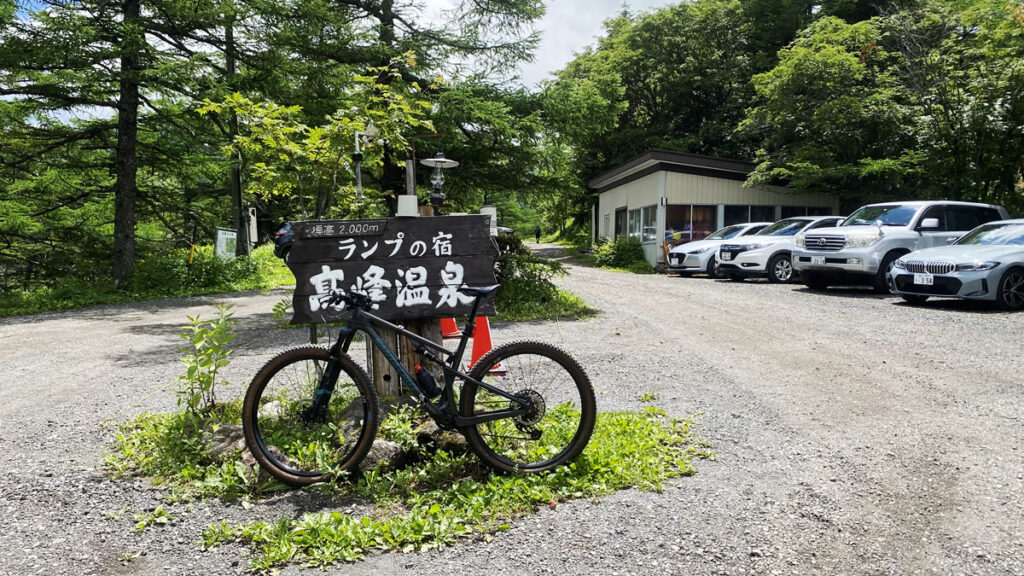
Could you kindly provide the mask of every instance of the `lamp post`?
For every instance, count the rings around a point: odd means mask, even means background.
[[[434,169],[430,178],[431,186],[430,201],[432,206],[439,207],[444,203],[445,195],[441,190],[445,181],[443,170],[446,168],[453,168],[458,166],[460,162],[445,158],[444,153],[439,152],[432,158],[421,159],[421,164],[425,165]]]
[[[363,157],[360,145],[361,140],[368,143],[378,137],[379,131],[374,125],[371,120],[363,131],[355,131],[354,137],[355,143],[355,151],[352,156],[353,161],[355,165],[356,187],[356,198],[361,210],[361,206],[363,199],[361,176],[361,164]]]

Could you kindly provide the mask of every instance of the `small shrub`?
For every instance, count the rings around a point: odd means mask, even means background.
[[[230,306],[218,305],[216,318],[207,322],[201,321],[199,316],[189,317],[191,323],[179,336],[188,341],[190,345],[179,349],[187,354],[182,360],[186,366],[186,372],[177,379],[183,385],[177,392],[179,396],[178,405],[184,404],[188,413],[197,418],[201,412],[209,412],[216,403],[216,386],[227,382],[217,380],[219,370],[229,365],[230,350],[226,346],[236,337],[231,328],[237,321],[233,320]]]
[[[602,267],[620,268],[632,271],[639,271],[647,267],[645,273],[650,273],[650,267],[645,258],[643,248],[638,238],[630,236],[621,236],[613,242],[603,238],[594,248],[595,264]]]

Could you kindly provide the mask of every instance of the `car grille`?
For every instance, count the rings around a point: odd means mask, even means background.
[[[675,265],[681,265],[683,260],[683,255],[676,253],[670,253],[669,258],[670,264]]]
[[[905,261],[905,265],[908,272],[918,273],[941,274],[950,274],[956,270],[956,265],[950,262],[932,262],[912,260],[910,261]]]
[[[748,250],[745,245],[722,244],[721,251],[726,252],[730,252],[734,254],[738,254]]]
[[[943,296],[950,296],[958,294],[962,286],[962,282],[958,279],[954,277],[935,277],[933,285],[918,285],[913,283],[914,276],[907,274],[897,276],[895,280],[897,288],[901,291],[917,294],[927,294]]]
[[[830,252],[840,251],[844,247],[845,241],[845,236],[841,235],[814,234],[805,235],[804,246],[805,250],[809,251]]]

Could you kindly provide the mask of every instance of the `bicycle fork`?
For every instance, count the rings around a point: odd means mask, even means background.
[[[336,342],[329,350],[328,361],[309,406],[303,411],[301,416],[303,420],[312,423],[321,423],[325,422],[330,400],[336,385],[341,369],[338,359],[341,353],[347,352],[354,335],[354,331],[347,327],[343,327]]]

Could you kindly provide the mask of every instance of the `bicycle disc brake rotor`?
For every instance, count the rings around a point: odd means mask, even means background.
[[[534,390],[527,389],[519,392],[515,395],[515,398],[527,412],[515,417],[514,421],[519,428],[531,427],[539,423],[544,417],[546,413],[546,405],[543,396]]]

